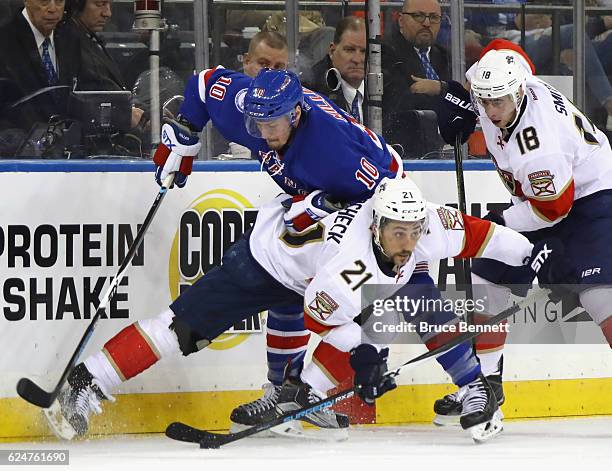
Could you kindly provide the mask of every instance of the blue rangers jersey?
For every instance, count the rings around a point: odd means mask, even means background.
[[[243,117],[244,99],[252,78],[246,75],[220,67],[203,71],[188,82],[185,92],[185,100],[179,113],[200,131],[210,120],[226,139],[249,148],[278,185],[289,195],[306,194],[317,189],[323,190],[338,200],[350,202],[363,199],[370,196],[380,180],[385,177],[393,178],[403,171],[401,157],[385,143],[383,139],[319,94],[304,88],[304,106],[300,123],[281,153],[269,148],[265,139],[252,136],[247,132]]]

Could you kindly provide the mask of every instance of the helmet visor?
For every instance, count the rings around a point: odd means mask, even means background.
[[[267,119],[253,117],[245,114],[245,125],[248,133],[252,136],[258,138],[262,138],[267,140],[271,138],[274,139],[285,135],[289,132],[294,120],[294,112],[290,112],[286,114],[278,117]]]

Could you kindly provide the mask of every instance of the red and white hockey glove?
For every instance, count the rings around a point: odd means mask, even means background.
[[[181,188],[185,186],[188,177],[191,173],[194,158],[198,153],[201,147],[198,133],[191,130],[186,121],[180,121],[170,120],[162,126],[161,137],[161,141],[156,150],[153,160],[156,165],[155,176],[157,183],[161,186],[163,182],[169,174],[175,173],[174,183]]]
[[[284,217],[284,221],[290,233],[298,233],[303,231],[328,215],[344,208],[344,204],[330,201],[328,194],[320,190],[317,190],[306,196],[300,195],[287,198],[282,203],[286,210]]]

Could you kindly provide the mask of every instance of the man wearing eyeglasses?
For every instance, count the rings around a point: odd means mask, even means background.
[[[407,155],[411,158],[412,142],[416,141],[406,134],[406,128],[411,128],[420,133],[420,126],[411,126],[407,120],[406,112],[410,110],[436,110],[437,96],[440,91],[440,80],[447,81],[450,77],[450,54],[436,42],[442,19],[441,7],[437,0],[405,0],[398,20],[399,28],[393,31],[390,38],[383,46],[383,68],[384,74],[383,115],[384,127],[388,133],[384,136],[389,142],[402,144]]]

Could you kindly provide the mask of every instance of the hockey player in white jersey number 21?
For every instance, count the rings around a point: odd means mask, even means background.
[[[400,288],[406,284],[418,262],[439,260],[450,256],[471,257],[482,256],[496,259],[534,277],[528,260],[546,247],[542,244],[534,246],[519,233],[487,221],[461,214],[455,209],[427,203],[414,183],[407,178],[384,178],[371,199],[331,214],[298,234],[288,231],[284,221],[286,194],[261,207],[251,235],[235,243],[225,254],[223,264],[207,274],[189,290],[199,290],[197,309],[180,303],[154,317],[136,322],[108,341],[102,351],[91,356],[77,366],[69,378],[67,387],[45,415],[57,436],[68,439],[87,433],[90,412],[100,412],[102,400],[112,399],[111,393],[117,386],[165,357],[195,353],[235,322],[232,313],[269,308],[273,304],[304,296],[307,327],[321,335],[326,342],[342,352],[351,352],[350,363],[354,370],[358,394],[368,403],[396,386],[391,378],[384,376],[388,349],[362,343],[361,329],[352,319],[361,311],[360,289],[353,289],[366,277],[368,282]],[[461,423],[477,441],[485,440],[502,431],[501,417],[493,392],[481,373],[466,385]],[[276,407],[279,412],[300,408],[320,399],[333,384],[316,362],[310,362],[300,374],[286,378]],[[339,415],[323,410],[311,414],[304,419],[323,428],[340,428]]]
[[[453,132],[464,132],[458,124],[466,122],[465,129],[470,129],[469,121],[479,117],[488,150],[503,182],[511,194],[512,205],[500,213],[489,213],[485,218],[525,234],[534,243],[552,237],[561,241],[565,253],[553,255],[551,262],[556,266],[547,276],[538,276],[539,283],[549,286],[557,298],[574,295],[600,328],[606,341],[612,346],[612,212],[612,153],[608,139],[574,104],[552,86],[533,75],[534,69],[523,49],[504,40],[495,40],[484,49],[482,57],[466,74],[470,87],[474,112],[457,106],[462,101],[470,102],[470,93],[458,83],[449,83],[441,101],[445,104],[448,114],[442,113],[440,127],[449,141],[454,142]],[[485,286],[489,294],[495,291],[493,313],[504,308],[517,281],[508,267],[499,261],[481,259],[474,261],[472,269],[475,294]],[[492,338],[485,335],[476,339],[475,345],[485,376],[497,378],[496,393],[500,402],[504,399],[501,379],[502,351],[505,341],[505,334]],[[466,390],[460,390],[440,400],[434,406],[439,424],[451,423],[461,415],[461,398]]]

